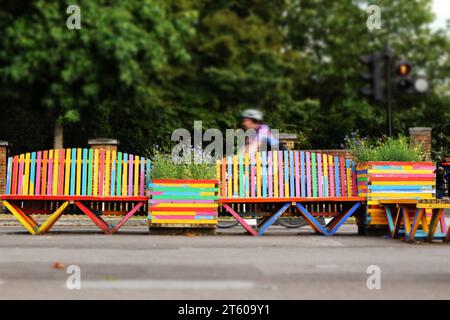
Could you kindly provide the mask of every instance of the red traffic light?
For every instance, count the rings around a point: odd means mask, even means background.
[[[408,76],[411,71],[411,65],[407,62],[399,62],[396,66],[396,71],[397,75],[404,77]]]

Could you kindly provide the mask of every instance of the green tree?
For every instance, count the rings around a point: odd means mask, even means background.
[[[62,131],[65,124],[79,122],[83,110],[88,109],[105,116],[121,107],[126,108],[131,104],[145,104],[145,109],[158,108],[152,101],[160,99],[161,93],[158,83],[169,76],[166,67],[189,62],[189,53],[185,48],[185,42],[194,34],[195,30],[192,25],[196,18],[195,12],[187,11],[175,15],[171,14],[164,1],[145,0],[111,1],[78,1],[81,11],[81,30],[69,30],[66,26],[68,1],[52,1],[36,0],[21,6],[15,3],[1,5],[0,14],[4,19],[0,52],[1,66],[0,72],[9,84],[9,90],[16,91],[20,88],[21,94],[31,99],[17,99],[24,103],[30,103],[46,111],[43,115],[51,118],[54,125],[55,147],[62,147]],[[120,124],[132,130],[131,125],[123,122]],[[140,115],[129,115],[135,117]]]

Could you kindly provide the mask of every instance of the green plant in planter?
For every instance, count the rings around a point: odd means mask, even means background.
[[[154,179],[217,179],[216,174],[216,169],[215,165],[207,163],[197,164],[193,163],[187,164],[179,164],[174,162],[171,155],[162,153],[159,151],[154,151],[154,154],[152,158],[152,163],[151,178]]]
[[[379,161],[423,161],[426,156],[421,146],[411,146],[407,137],[401,136],[394,138],[384,138],[376,140],[372,140],[368,138],[361,138],[357,132],[345,137],[346,148],[350,149],[352,155],[356,162]]]

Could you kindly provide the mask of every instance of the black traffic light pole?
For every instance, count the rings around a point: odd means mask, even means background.
[[[385,62],[386,88],[386,97],[387,125],[387,129],[388,137],[391,137],[393,135],[392,114],[392,77],[391,72],[393,53],[389,46],[388,42],[386,41],[384,51],[384,56],[386,63]]]

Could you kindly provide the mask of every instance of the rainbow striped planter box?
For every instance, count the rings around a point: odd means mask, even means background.
[[[153,180],[150,184],[149,217],[149,224],[150,228],[211,228],[215,229],[217,225],[218,213],[218,180]]]
[[[367,211],[364,219],[361,220],[364,227],[387,227],[388,223],[383,208],[379,206],[379,201],[387,199],[435,199],[435,164],[431,162],[389,162],[381,161],[379,162],[366,162],[357,166],[357,176],[358,196],[367,197]]]

